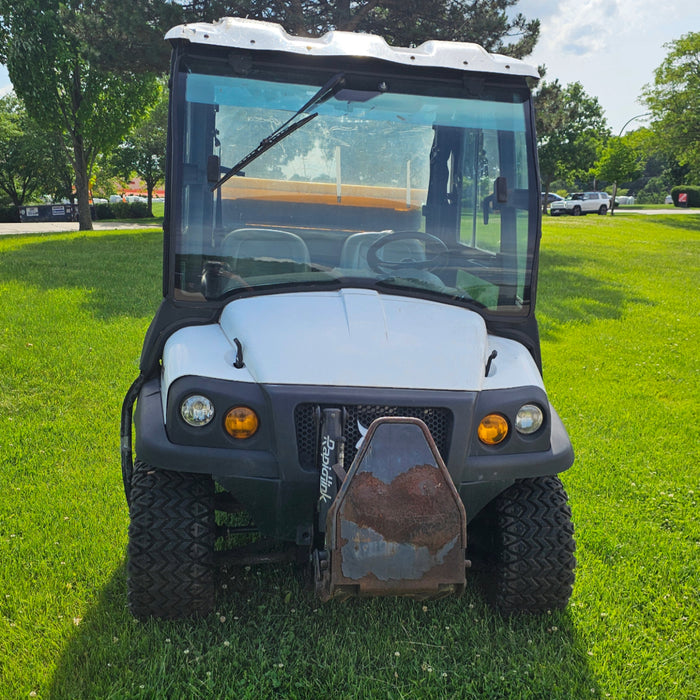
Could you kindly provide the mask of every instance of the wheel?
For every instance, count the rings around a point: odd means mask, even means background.
[[[605,205],[601,205],[598,211],[598,214],[602,216],[607,214],[607,206]]]
[[[491,604],[508,614],[523,612],[533,613],[564,609],[571,595],[575,566],[573,528],[566,493],[558,477],[548,476],[517,481],[489,504],[472,525],[471,535],[468,527],[468,540],[478,563],[482,565],[486,596]]]
[[[141,620],[150,617],[174,619],[210,613],[214,604],[214,549],[215,531],[214,508],[214,483],[208,476],[155,469],[144,463],[138,461],[134,467],[131,486],[129,540],[127,551],[127,584],[129,605],[133,615]]]
[[[575,206],[572,211],[572,215],[577,216],[578,216],[582,215],[582,211],[580,206]]]
[[[443,267],[447,263],[448,249],[441,239],[429,234],[417,231],[400,231],[385,234],[376,240],[367,250],[367,263],[373,271],[383,273],[387,271],[404,270],[434,270]],[[386,261],[379,257],[378,252],[387,245],[400,240],[417,240],[426,243],[426,258],[422,260],[403,260],[396,262]],[[432,247],[432,254],[428,257],[428,247]]]

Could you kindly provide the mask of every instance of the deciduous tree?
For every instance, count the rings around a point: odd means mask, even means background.
[[[630,140],[625,137],[611,137],[606,143],[599,161],[593,168],[597,178],[613,183],[613,187],[611,207],[611,215],[614,215],[615,201],[618,183],[632,181],[638,174],[642,166],[642,154],[633,147]]]
[[[488,50],[521,58],[531,53],[539,35],[539,20],[528,20],[520,13],[514,14],[512,10],[519,0],[260,0],[194,0],[184,5],[188,19],[210,21],[229,15],[279,22],[291,33],[317,35],[333,29],[366,32],[381,35],[394,45],[418,44],[430,39],[476,42]]]
[[[29,117],[22,105],[12,93],[0,99],[0,188],[9,198],[14,206],[20,206],[31,199],[36,193],[42,194],[44,186],[47,186],[54,170],[53,165],[54,146],[57,137],[40,129]]]
[[[102,0],[21,0],[0,0],[0,59],[7,63],[9,74],[18,96],[22,99],[30,115],[47,130],[54,130],[62,135],[75,175],[81,230],[92,229],[89,205],[89,181],[91,169],[98,155],[112,150],[141,116],[158,94],[153,65],[131,64],[131,57],[120,43],[111,39],[104,18],[115,15],[113,5],[133,10],[131,22],[137,25],[142,13],[142,6],[166,5],[165,0],[147,0],[137,3]],[[162,31],[151,27],[152,41],[162,41]],[[125,15],[120,14],[121,28],[127,27]],[[92,26],[96,33],[87,31]]]
[[[689,170],[688,180],[690,184],[700,183],[700,32],[691,32],[668,44],[669,52],[666,58],[656,70],[654,84],[645,88],[642,99],[653,116],[650,127],[665,150],[674,155],[679,165],[687,165]]]
[[[165,173],[166,139],[167,133],[167,111],[168,107],[166,87],[162,85],[160,98],[144,120],[133,131],[112,153],[111,164],[118,174],[128,181],[134,172],[143,180],[147,188],[148,200],[148,216],[153,216],[152,205],[153,191],[158,182],[163,180]]]
[[[538,150],[542,187],[545,193],[542,212],[546,213],[546,201],[551,183],[557,179],[572,179],[580,176],[591,168],[597,159],[597,152],[602,140],[609,134],[601,105],[597,99],[586,94],[581,83],[576,82],[563,86],[556,80],[552,82],[543,81],[535,96],[536,126],[538,137]]]

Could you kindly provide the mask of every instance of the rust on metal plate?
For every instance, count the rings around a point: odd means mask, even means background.
[[[466,519],[463,505],[445,465],[425,424],[417,418],[379,418],[370,426],[362,446],[329,512],[328,521],[330,556],[330,596],[365,595],[410,595],[425,597],[462,592],[465,580]]]

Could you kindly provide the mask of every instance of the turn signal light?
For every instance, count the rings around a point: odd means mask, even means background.
[[[478,436],[480,441],[485,444],[491,446],[499,444],[508,436],[509,430],[508,422],[505,417],[499,414],[489,414],[482,419],[478,427]]]
[[[259,425],[259,420],[257,415],[251,408],[243,406],[238,406],[230,409],[226,414],[224,424],[228,434],[237,439],[245,439],[251,437],[257,432]]]

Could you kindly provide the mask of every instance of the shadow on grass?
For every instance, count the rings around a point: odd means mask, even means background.
[[[587,323],[605,319],[619,319],[628,305],[632,303],[651,304],[650,301],[631,294],[628,287],[608,281],[603,281],[598,277],[584,271],[585,257],[543,250],[541,254],[537,306],[537,313],[541,339],[552,341],[557,339],[562,325],[570,322]]]
[[[314,597],[298,568],[279,566],[222,571],[215,613],[202,620],[135,622],[127,612],[124,567],[120,567],[77,629],[58,664],[49,691],[50,698],[141,697],[153,698],[198,697],[274,698],[363,697],[557,698],[588,697],[600,690],[589,666],[587,652],[577,635],[568,612],[536,617],[503,618],[486,607],[476,586],[471,582],[463,598],[421,602],[407,599],[360,599],[322,604]]]
[[[659,216],[649,216],[649,221],[658,224],[688,231],[700,231],[700,211],[696,214],[684,214],[679,216],[671,217],[663,215]]]
[[[116,234],[85,233],[67,234],[56,240],[55,233],[49,241],[39,237],[21,241],[19,247],[4,251],[0,257],[0,279],[4,281],[16,281],[43,291],[62,289],[82,289],[89,293],[88,309],[100,319],[123,315],[141,317],[153,315],[160,301],[162,266],[162,232],[155,230],[141,233],[127,232]]]

